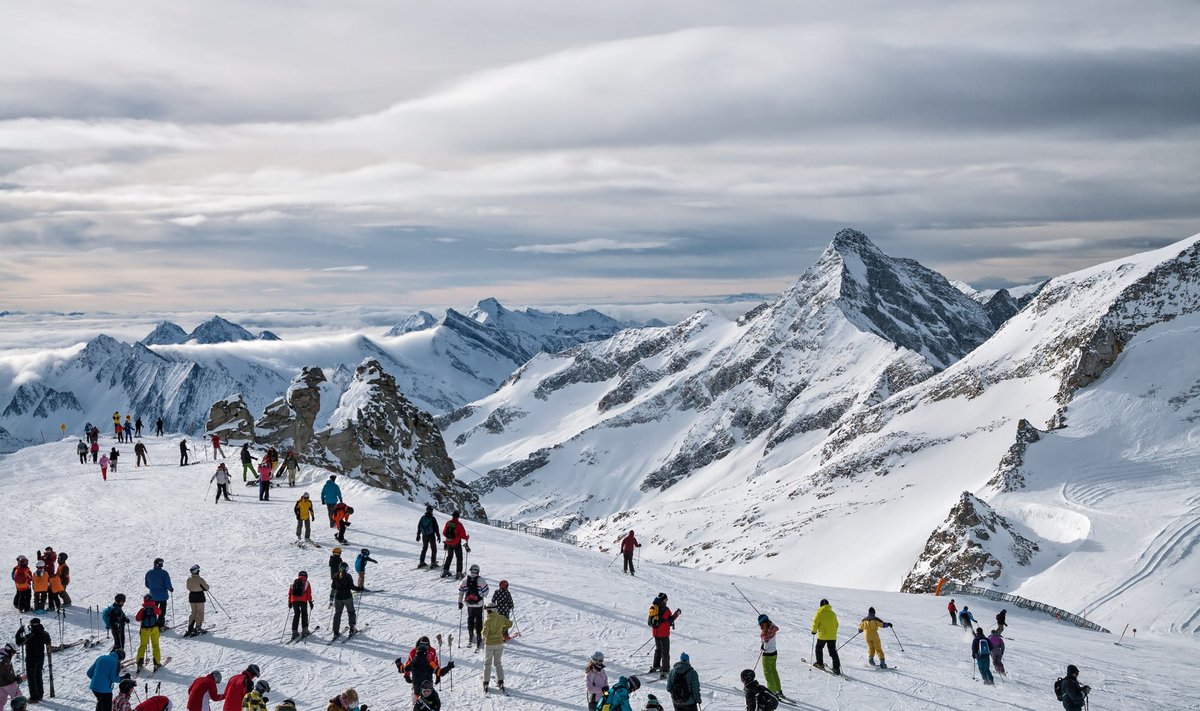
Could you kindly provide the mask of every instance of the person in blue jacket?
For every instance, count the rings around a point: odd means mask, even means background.
[[[622,676],[610,689],[607,696],[609,707],[612,711],[633,711],[630,700],[630,694],[640,688],[640,681],[637,676],[631,676],[627,678]]]
[[[125,655],[122,649],[114,649],[107,653],[100,655],[86,672],[90,682],[89,687],[96,698],[96,711],[111,711],[113,700],[113,685],[120,681],[119,669],[121,660],[123,660]]]
[[[342,494],[340,488],[336,483],[336,475],[330,475],[321,492],[321,502],[327,506],[329,523],[331,528],[335,528],[334,518],[334,509],[337,504],[343,501]]]
[[[173,586],[168,572],[163,569],[164,562],[162,558],[156,558],[153,563],[153,568],[145,573],[145,585],[152,600],[157,603],[160,614],[157,625],[161,631],[166,626],[166,612],[169,593],[173,592]]]

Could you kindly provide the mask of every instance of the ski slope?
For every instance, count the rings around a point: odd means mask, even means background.
[[[671,566],[644,564],[636,578],[625,577],[609,552],[590,551],[467,522],[476,561],[493,590],[501,578],[510,580],[521,637],[504,650],[509,699],[481,695],[481,655],[455,648],[454,691],[446,679],[440,688],[447,709],[584,709],[583,664],[596,648],[606,653],[612,682],[620,674],[644,672],[650,666],[645,621],[646,607],[661,590],[683,611],[671,643],[674,656],[687,651],[700,675],[706,709],[743,709],[738,673],[757,664],[756,614],[732,587],[734,582],[781,626],[779,668],[785,689],[801,709],[1056,709],[1050,685],[1069,662],[1081,666],[1083,681],[1093,686],[1093,709],[1199,708],[1200,685],[1191,669],[1198,647],[1194,637],[1142,633],[1117,647],[1114,636],[1085,631],[1009,608],[1008,678],[989,688],[973,680],[966,633],[948,624],[944,598],[828,588],[783,581],[738,578]],[[272,687],[271,706],[290,695],[301,709],[320,709],[335,692],[354,685],[373,710],[408,709],[408,689],[392,664],[422,635],[457,633],[456,584],[414,567],[419,550],[413,536],[421,508],[394,494],[346,480],[343,494],[356,510],[344,558],[367,546],[381,563],[368,571],[367,587],[381,591],[362,595],[359,610],[365,633],[345,644],[325,645],[331,627],[324,578],[332,536],[319,517],[313,536],[326,547],[311,551],[290,545],[294,531],[293,502],[306,489],[315,497],[326,474],[306,468],[296,489],[275,489],[271,502],[258,502],[255,489],[235,484],[236,500],[212,504],[211,460],[180,468],[177,437],[147,438],[152,467],[134,468],[131,446],[123,445],[120,469],[103,483],[96,466],[78,464],[72,439],[22,450],[0,461],[0,485],[10,505],[9,531],[0,544],[0,554],[10,561],[49,545],[70,555],[75,605],[68,613],[68,642],[85,635],[86,605],[106,606],[116,591],[140,600],[143,576],[154,557],[164,557],[176,589],[174,623],[186,623],[184,584],[189,566],[196,562],[228,616],[209,606],[207,623],[215,632],[192,640],[164,634],[162,652],[174,660],[152,679],[180,706],[192,677],[217,668],[227,677],[256,662]],[[841,620],[840,641],[848,640],[869,605],[894,624],[905,651],[890,635],[883,640],[894,672],[867,667],[861,637],[841,651],[846,680],[808,669],[811,618],[820,597],[829,597]],[[322,628],[309,643],[282,647],[288,585],[300,568],[309,571],[318,603],[313,615]],[[43,705],[50,709],[85,709],[93,704],[83,673],[99,651],[74,648],[54,656],[58,698]],[[663,682],[652,681],[634,696],[635,708],[644,706],[647,690],[668,702]],[[988,602],[959,599],[988,621],[998,609]],[[5,604],[0,625],[15,631],[19,615]],[[45,621],[57,644],[57,627],[51,614]],[[1169,604],[1165,597],[1144,604]],[[103,437],[103,452],[114,444]]]

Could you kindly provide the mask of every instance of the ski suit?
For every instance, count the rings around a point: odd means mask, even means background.
[[[243,700],[241,708],[245,711],[268,711],[267,702],[267,698],[257,691],[253,690],[246,694]]]
[[[668,675],[666,688],[671,696],[672,702],[676,711],[698,711],[698,705],[701,701],[701,691],[697,672],[691,667],[690,662],[681,660],[674,665]],[[686,693],[676,697],[674,691],[678,685],[686,686]],[[684,676],[682,685],[677,679],[680,675]]]
[[[442,534],[446,555],[443,567],[443,575],[448,575],[452,559],[455,560],[456,572],[456,577],[461,577],[463,570],[463,548],[465,544],[469,548],[469,537],[458,517],[454,515],[444,526]]]
[[[288,603],[293,612],[292,627],[293,636],[299,634],[301,629],[304,634],[309,634],[309,612],[314,606],[311,587],[306,577],[299,577],[289,586],[288,595]]]
[[[959,625],[958,617],[958,613],[957,608],[954,601],[952,600],[948,603],[947,607],[951,620],[951,625]]]
[[[145,653],[148,643],[151,647],[154,665],[161,665],[161,657],[159,643],[162,615],[161,610],[153,600],[146,600],[136,614],[134,618],[140,622],[140,642],[137,652],[136,658],[139,664],[143,663]]]
[[[994,683],[994,680],[990,670],[990,646],[987,640],[981,633],[977,633],[976,637],[973,639],[971,649],[972,657],[976,662],[982,679],[985,684],[990,685]]]
[[[987,637],[990,649],[991,662],[996,671],[1002,675],[1006,674],[1002,659],[1004,652],[1004,642],[1001,634],[994,634]]]
[[[226,686],[224,694],[223,711],[241,711],[243,699],[253,686],[254,678],[248,671],[243,671],[230,679]]]
[[[635,573],[633,559],[634,549],[642,546],[636,539],[633,531],[632,531],[621,541],[621,551],[623,558],[623,569],[625,573],[632,575]]]
[[[77,452],[81,464],[87,464],[88,445],[81,440],[77,446]]]
[[[622,676],[610,689],[608,696],[608,703],[611,711],[633,711],[630,702],[630,696],[629,683],[626,677]]]
[[[205,615],[205,609],[206,593],[209,587],[205,580],[198,574],[193,574],[186,581],[190,611],[188,626],[188,633],[197,632],[202,628]]]
[[[217,682],[211,674],[195,678],[188,689],[186,711],[209,711],[209,701],[221,701],[225,699],[225,695],[218,692]]]
[[[430,553],[432,567],[438,567],[437,554],[437,543],[441,543],[441,537],[437,520],[431,511],[427,511],[419,521],[416,540],[423,543],[418,567],[425,567],[426,550]]]
[[[126,628],[130,621],[122,607],[114,602],[114,604],[107,608],[108,626],[111,631],[114,649],[118,649],[125,650],[126,640]]]
[[[254,468],[252,462],[256,460],[250,453],[249,448],[249,444],[244,444],[241,449],[240,454],[240,460],[243,466],[243,479],[244,483],[247,482],[247,473],[255,474]]]
[[[968,629],[972,629],[974,624],[976,624],[976,619],[966,606],[959,613],[959,619],[961,626]]]
[[[289,486],[295,486],[296,478],[299,468],[298,458],[293,451],[289,451],[285,456],[283,463],[283,468],[286,468],[288,476],[288,482]]]
[[[777,698],[777,694],[771,691],[756,680],[752,679],[744,685],[744,691],[745,707],[746,711],[767,711],[767,709],[778,708],[779,704]],[[772,699],[774,702],[774,706],[769,705]]]
[[[879,631],[880,629],[891,627],[891,624],[883,621],[874,615],[870,613],[867,617],[863,618],[858,627],[859,631],[863,632],[868,648],[869,660],[873,661],[876,655],[881,661],[885,661],[885,656],[882,646]]]
[[[603,696],[604,690],[608,688],[608,679],[603,663],[590,660],[585,670],[585,677],[588,707],[588,711],[596,711],[599,703]]]
[[[333,632],[335,636],[340,634],[341,617],[344,609],[348,614],[349,630],[352,635],[356,632],[356,614],[352,592],[364,590],[361,586],[355,585],[349,574],[339,571],[332,581],[335,611],[333,621]]]
[[[781,690],[781,683],[777,668],[777,642],[776,637],[779,630],[778,626],[769,622],[765,622],[766,628],[760,627],[760,645],[762,653],[763,670],[768,689],[777,695]]]
[[[114,447],[109,452],[110,471],[115,474],[117,471],[118,460],[120,456],[120,452]]]
[[[659,671],[665,675],[670,665],[670,634],[676,620],[680,616],[680,611],[672,612],[667,605],[665,600],[659,599],[654,606],[656,613],[652,615],[651,625],[655,648],[651,671]]]
[[[512,612],[514,608],[514,603],[510,591],[504,587],[499,587],[493,594],[491,604],[496,606],[498,612],[507,618],[512,619]]]
[[[437,680],[441,673],[436,650],[429,646],[420,644],[411,649],[406,661],[401,668],[406,681],[410,683],[415,691],[419,690],[426,680]]]
[[[18,645],[25,644],[25,664],[28,688],[28,693],[27,697],[30,702],[39,702],[44,698],[43,669],[47,650],[52,644],[51,637],[36,619],[32,621],[28,634],[17,633],[16,640]]]
[[[335,505],[334,518],[334,522],[337,532],[334,538],[342,543],[346,543],[345,536],[346,529],[351,523],[348,518],[351,514],[351,507],[344,503],[339,503]]]
[[[816,657],[816,664],[824,667],[823,650],[828,647],[832,665],[832,670],[836,673],[840,673],[840,661],[836,646],[838,627],[838,620],[836,615],[829,604],[824,604],[818,610],[813,617],[812,632],[817,636]]]
[[[481,576],[469,575],[460,585],[458,599],[459,609],[461,610],[465,604],[467,608],[468,646],[474,645],[478,648],[482,646],[483,609],[489,588],[486,582]]]
[[[306,497],[301,497],[294,506],[294,511],[297,521],[295,537],[300,540],[302,531],[304,539],[311,540],[311,524],[315,517],[312,501]]]
[[[97,441],[93,441],[90,446],[91,459],[92,463],[98,463],[99,450],[99,446]]]
[[[107,481],[107,472],[109,465],[109,460],[106,455],[102,455],[99,460],[99,464],[102,476],[102,480]]]
[[[214,460],[217,454],[221,455],[222,459],[227,458],[223,451],[219,435],[215,434],[211,436],[211,443],[213,450]]]
[[[134,448],[136,459],[135,466],[139,467],[143,464],[148,465],[147,454],[147,450],[143,442],[138,442]]]
[[[357,576],[357,583],[360,587],[365,585],[365,574],[368,563],[379,563],[368,555],[363,555],[361,552],[356,558],[353,566]]]

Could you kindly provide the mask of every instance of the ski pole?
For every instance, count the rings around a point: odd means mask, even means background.
[[[214,605],[218,610],[224,614],[232,621],[233,619],[225,609],[219,602],[215,597],[210,589],[205,591],[208,598]]]
[[[736,584],[731,582],[731,584],[754,610],[757,613],[761,615],[761,612],[738,587]]]
[[[285,617],[285,621],[281,635],[281,644],[283,643],[286,637],[287,629],[288,625],[291,620],[293,613],[291,606],[289,604],[289,609],[287,614]]]
[[[895,637],[898,644],[901,652],[905,651],[902,644],[899,639],[898,636],[895,631],[894,627],[891,627],[893,628],[889,628],[893,631],[894,638]]]
[[[1125,634],[1129,627],[1129,624],[1127,623],[1117,643],[1118,647],[1121,643]]]
[[[653,641],[653,637],[651,637],[634,651],[630,656],[636,656],[640,650],[652,641]]]
[[[760,652],[752,669],[756,671],[759,663],[762,659],[763,655],[763,653],[760,649]]]
[[[609,563],[607,567],[611,567],[621,555],[622,551],[618,550],[616,555],[613,560]]]
[[[458,612],[460,612],[458,628],[458,635],[460,642],[460,649],[461,647],[461,639],[462,619],[463,613],[461,605]]]
[[[447,641],[447,647],[449,651],[449,655],[450,663],[453,664],[453,636],[448,636]],[[453,691],[453,676],[451,673],[450,677],[450,687],[452,693]],[[451,672],[454,670],[451,668]]]
[[[176,624],[174,616],[175,606],[173,602],[173,590],[169,592],[170,612],[170,619],[171,627],[173,630]]]
[[[854,639],[862,633],[859,631],[847,641],[837,648],[839,651],[847,645]]]
[[[55,698],[56,694],[55,691],[55,687],[52,656],[53,657],[51,645],[47,643],[47,658],[49,677],[49,692],[50,698]]]

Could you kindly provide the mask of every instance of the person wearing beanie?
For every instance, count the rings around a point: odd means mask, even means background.
[[[137,686],[137,682],[132,679],[122,679],[118,686],[118,692],[114,697],[112,711],[133,711],[133,703],[132,696]]]
[[[429,552],[431,562],[429,568],[438,568],[437,553],[437,547],[442,541],[438,522],[434,514],[433,505],[426,505],[425,513],[418,522],[416,540],[423,543],[419,561],[418,568],[426,568],[426,552]]]
[[[777,644],[776,637],[779,629],[766,614],[760,614],[757,620],[760,633],[760,648],[762,657],[763,669],[767,687],[775,695],[783,698],[780,679],[777,669]]]
[[[441,711],[440,698],[435,689],[432,680],[427,679],[421,684],[416,696],[414,704],[414,711]]]
[[[654,694],[648,694],[647,701],[645,707],[644,707],[646,711],[665,711],[663,707]]]
[[[50,635],[42,625],[41,620],[33,617],[27,634],[23,625],[16,634],[16,641],[18,645],[24,645],[25,650],[24,657],[28,692],[27,701],[32,704],[40,703],[44,696],[44,682],[43,673],[46,656],[50,653],[52,642]]]
[[[605,691],[609,688],[608,679],[605,669],[604,656],[601,651],[596,651],[590,658],[585,668],[585,676],[588,711],[596,711]]]
[[[779,706],[779,699],[766,687],[757,681],[753,669],[745,669],[740,673],[740,678],[744,686],[744,697],[746,711],[775,711]]]
[[[672,668],[668,675],[666,687],[671,699],[675,711],[698,711],[701,700],[701,691],[697,672],[690,664],[690,657],[686,652],[681,654],[679,660]]]
[[[215,670],[206,675],[195,678],[188,689],[186,707],[187,711],[209,711],[209,701],[222,701],[226,697],[218,691],[222,678],[221,671]]]
[[[491,604],[495,606],[500,614],[511,620],[513,619],[514,602],[509,588],[509,584],[507,580],[500,580],[498,589],[493,594]]]
[[[838,620],[827,599],[822,599],[818,610],[814,616],[812,626],[812,634],[817,637],[817,642],[815,655],[817,660],[812,665],[819,669],[825,669],[823,658],[823,650],[827,647],[829,651],[832,664],[832,674],[840,675],[840,660],[838,655],[836,642],[838,627]]]
[[[1080,684],[1078,680],[1079,668],[1072,664],[1067,667],[1066,675],[1062,680],[1062,704],[1066,711],[1083,711],[1087,697],[1090,691],[1090,686]]]
[[[637,676],[631,676],[629,677],[620,677],[616,683],[610,689],[608,697],[609,711],[634,711],[631,705],[630,695],[641,687],[641,682]]]
[[[875,655],[879,657],[879,666],[884,669],[888,668],[886,663],[879,632],[883,628],[891,628],[892,624],[884,621],[877,617],[874,607],[869,607],[868,615],[861,620],[858,630],[863,633],[868,647],[869,662],[873,667],[875,663]]]
[[[255,664],[250,664],[244,671],[232,677],[225,687],[222,711],[241,711],[243,698],[253,689],[254,680],[260,676],[260,668]]]

